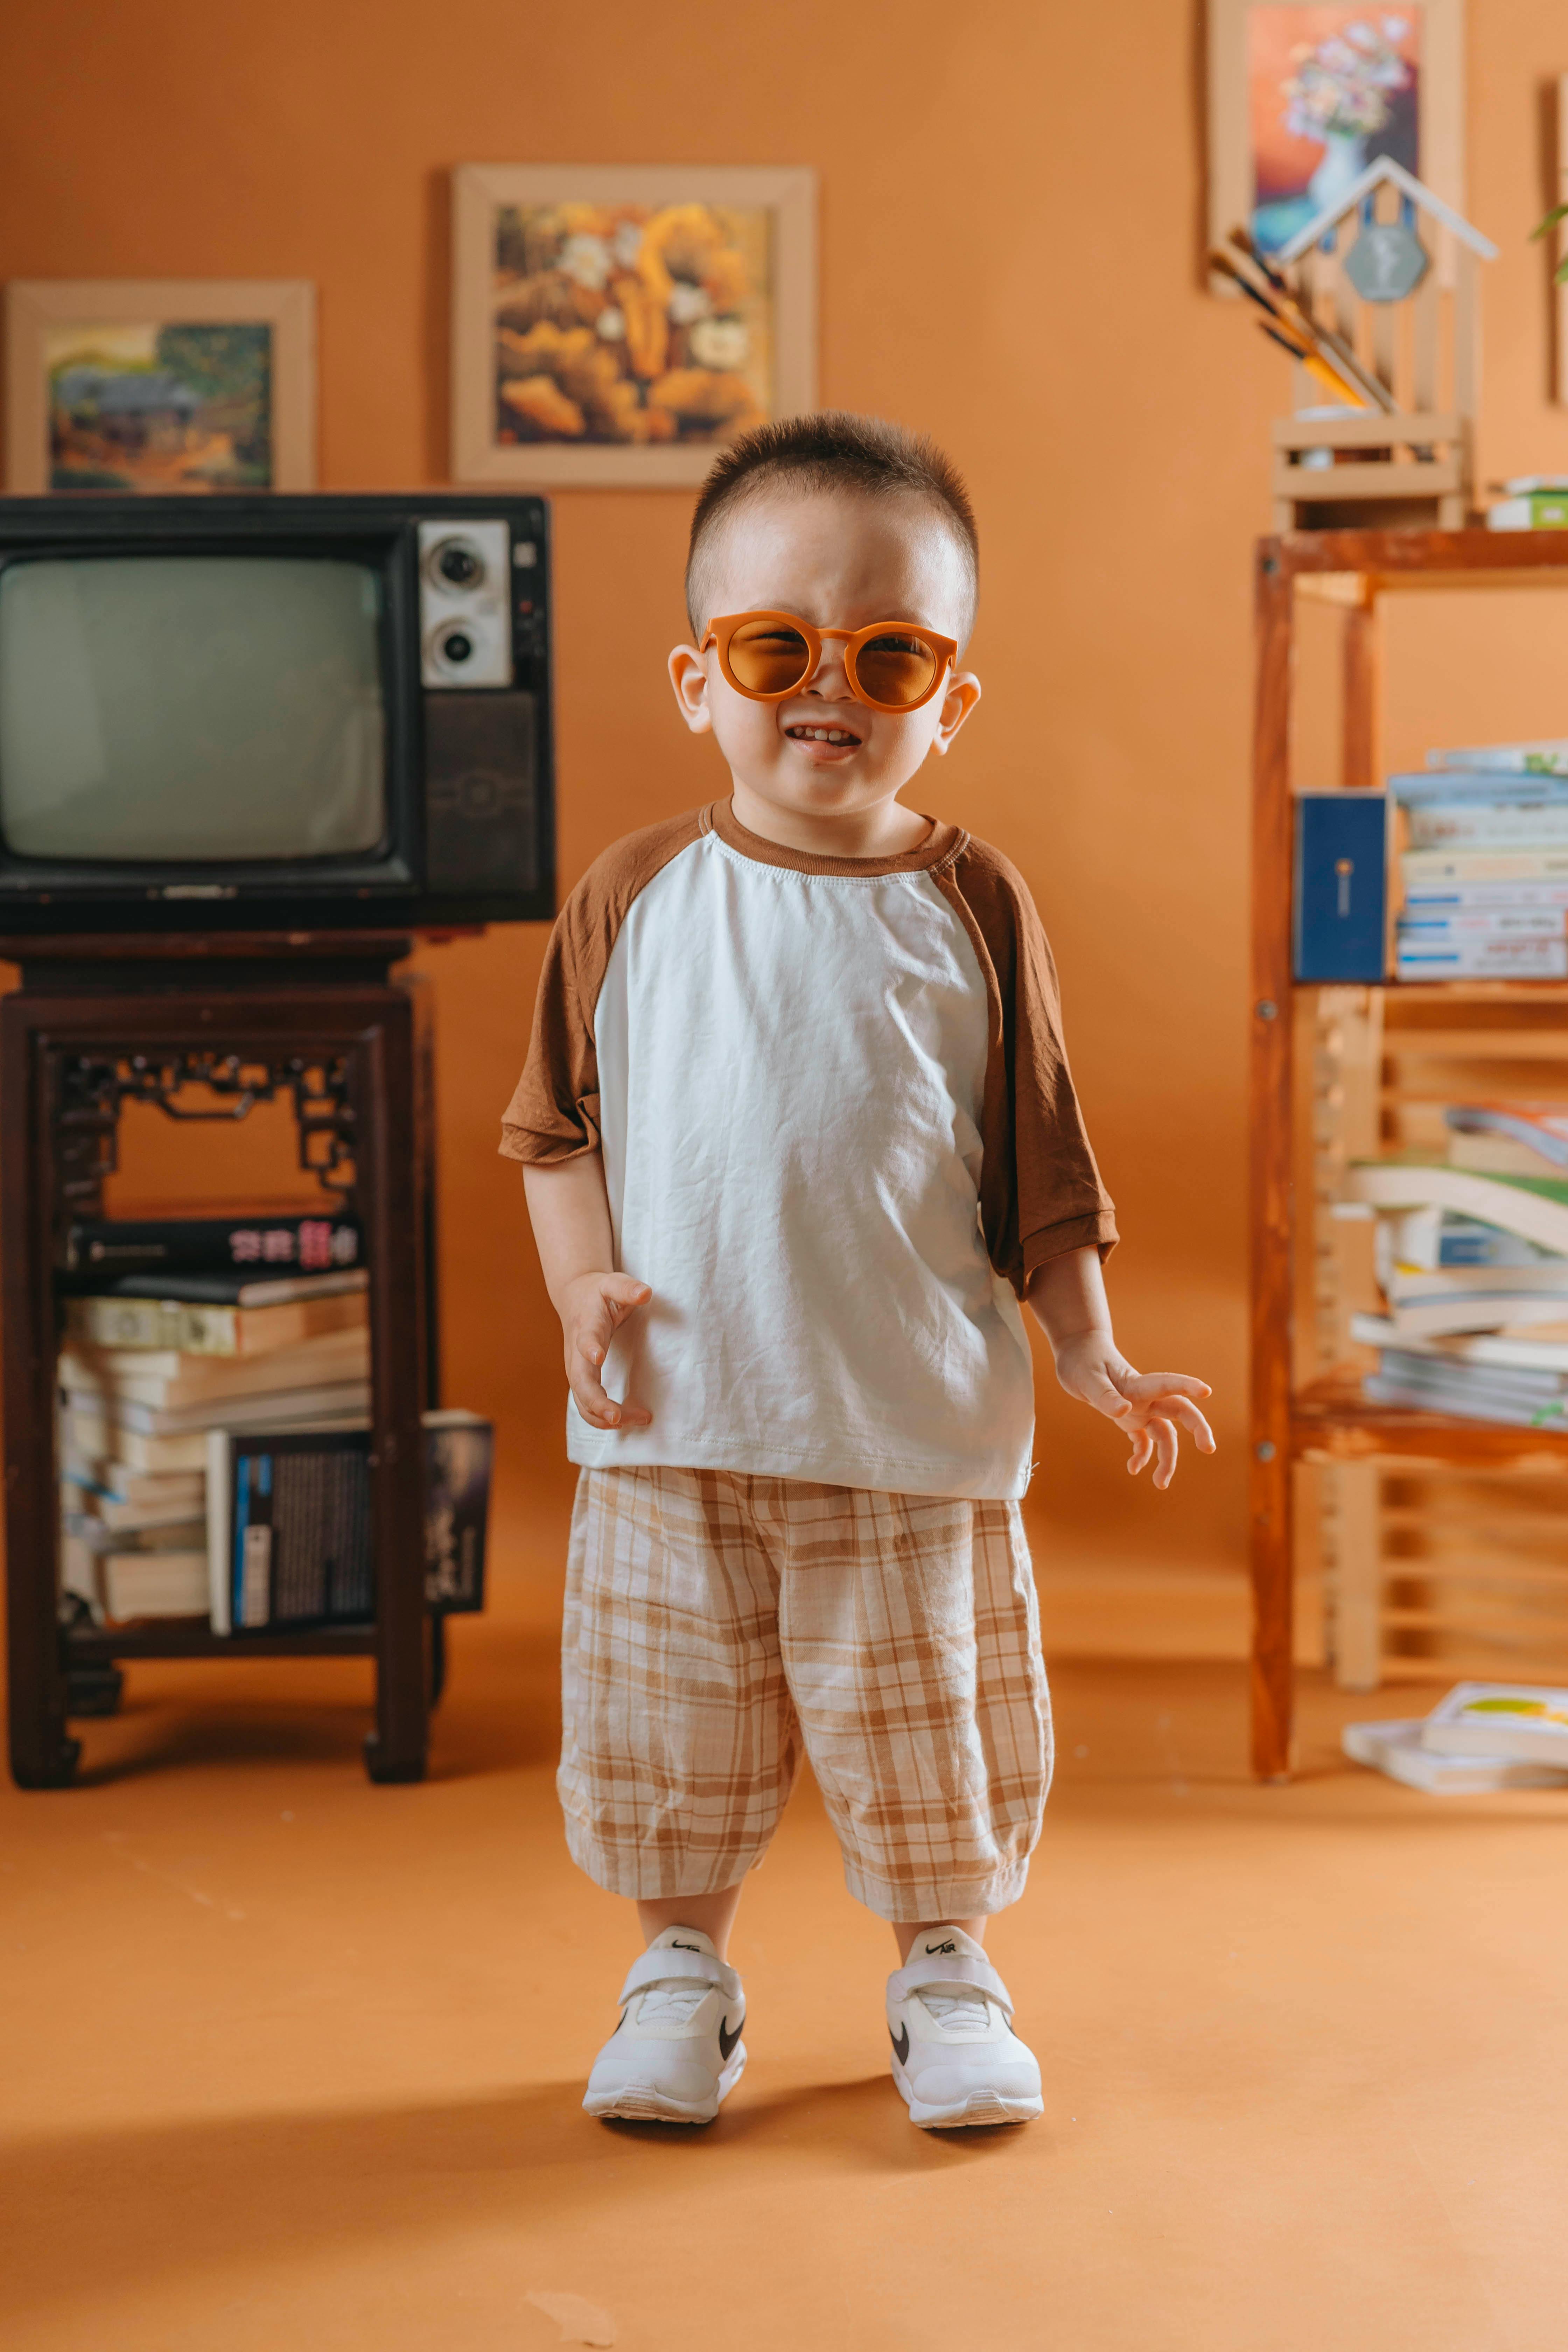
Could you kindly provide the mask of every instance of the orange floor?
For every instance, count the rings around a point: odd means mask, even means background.
[[[365,1672],[340,1664],[140,1669],[120,1719],[88,1726],[85,1780],[69,1793],[1,1798],[5,2171],[0,2185],[0,2343],[22,2352],[532,2352],[564,2339],[531,2294],[585,2298],[628,2352],[1519,2352],[1563,2338],[1568,1796],[1426,1800],[1339,1763],[1337,1722],[1379,1705],[1308,1691],[1303,1777],[1288,1790],[1256,1790],[1243,1777],[1242,1675],[1233,1664],[1068,1664],[1056,1674],[1062,1766],[1031,1894],[993,1939],[1047,2074],[1047,2120],[1018,2132],[929,2137],[911,2128],[889,2084],[879,2000],[890,1939],[845,1897],[816,1797],[804,1789],[748,1898],[735,1954],[749,1979],[751,2070],[717,2126],[701,2136],[589,2124],[576,2103],[632,1943],[629,1914],[573,1872],[552,1807],[553,1664],[547,1607],[518,1601],[458,1632],[432,1779],[417,1790],[373,1790],[358,1769]]]

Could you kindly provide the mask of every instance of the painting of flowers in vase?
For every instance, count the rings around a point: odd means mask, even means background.
[[[1415,4],[1389,12],[1373,7],[1268,5],[1250,8],[1247,22],[1247,79],[1252,171],[1250,232],[1263,251],[1278,251],[1312,218],[1342,199],[1370,162],[1387,155],[1420,177],[1420,81],[1422,68],[1422,8]]]

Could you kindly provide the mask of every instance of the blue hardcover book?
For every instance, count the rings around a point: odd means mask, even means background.
[[[1380,982],[1384,975],[1387,809],[1384,794],[1361,790],[1302,793],[1295,796],[1294,971],[1297,981]]]

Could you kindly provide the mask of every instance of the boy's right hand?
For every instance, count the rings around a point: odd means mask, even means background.
[[[595,1272],[574,1277],[566,1284],[559,1302],[563,1335],[566,1376],[580,1414],[592,1427],[607,1430],[643,1427],[651,1424],[652,1413],[629,1400],[618,1402],[607,1395],[600,1376],[611,1339],[623,1323],[652,1297],[650,1286],[625,1274]]]

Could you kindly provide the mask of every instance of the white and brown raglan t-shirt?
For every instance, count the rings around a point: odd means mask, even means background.
[[[877,1489],[982,1498],[1021,1496],[1029,1479],[1034,1419],[1031,1362],[1018,1303],[1035,1269],[1061,1253],[1117,1238],[1063,1055],[1054,963],[1026,884],[999,853],[940,823],[921,848],[881,861],[811,858],[749,834],[723,803],[632,835],[601,856],[566,901],[549,942],[527,1064],[503,1122],[503,1154],[546,1165],[602,1150],[618,1267],[648,1283],[654,1297],[617,1334],[603,1375],[612,1394],[631,1394],[652,1412],[649,1428],[600,1433],[568,1405],[568,1454],[577,1465],[717,1467]]]

